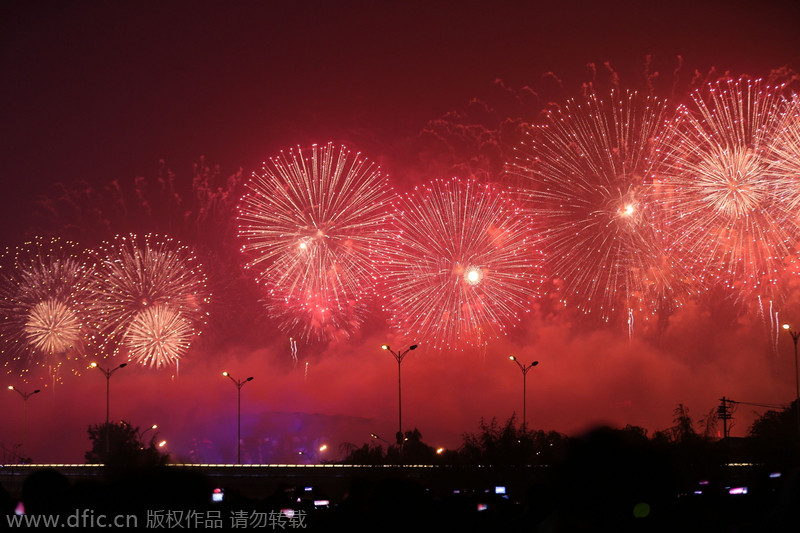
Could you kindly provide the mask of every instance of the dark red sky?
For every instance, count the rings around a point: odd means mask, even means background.
[[[800,7],[794,2],[260,2],[81,2],[8,1],[0,9],[0,142],[3,148],[0,224],[3,246],[16,246],[41,225],[33,202],[40,196],[58,196],[54,184],[130,182],[137,176],[154,177],[160,158],[184,177],[201,155],[220,165],[225,176],[242,167],[248,174],[277,150],[299,144],[344,142],[382,164],[399,191],[431,169],[453,166],[446,146],[423,146],[425,126],[449,112],[468,112],[473,97],[487,101],[496,116],[532,121],[521,106],[504,109],[497,79],[516,92],[526,85],[546,99],[573,97],[590,77],[588,63],[610,63],[626,86],[642,89],[645,57],[651,54],[660,86],[671,87],[679,55],[685,62],[678,76],[685,85],[695,70],[764,76],[783,65],[800,71]],[[529,422],[537,427],[575,433],[595,423],[640,424],[652,431],[668,427],[676,403],[683,402],[700,418],[724,395],[745,401],[784,403],[794,396],[789,342],[783,338],[776,352],[769,347],[768,330],[757,317],[723,302],[681,310],[658,339],[644,328],[631,342],[619,328],[589,326],[568,313],[532,312],[511,336],[490,346],[486,353],[435,354],[419,349],[404,362],[404,419],[434,445],[458,446],[462,431],[475,431],[481,416],[505,419],[521,407],[521,374],[506,358],[510,352],[542,363],[529,377]],[[177,383],[163,374],[128,368],[113,379],[113,413],[144,427],[157,420],[177,455],[187,459],[192,439],[210,439],[218,449],[205,460],[233,460],[235,387],[218,375],[225,367],[238,376],[257,376],[245,389],[245,436],[297,435],[303,447],[316,439],[363,444],[371,430],[389,436],[395,431],[396,399],[394,361],[377,348],[387,336],[379,318],[357,339],[344,345],[301,347],[296,368],[282,336],[262,345],[216,341],[186,357]],[[86,425],[103,419],[103,377],[84,373],[31,401],[31,454],[38,460],[81,461]],[[1,397],[0,445],[17,443],[21,418],[20,399],[11,393]],[[743,434],[753,411],[743,406],[734,434]],[[554,72],[564,86],[555,91],[545,72]]]

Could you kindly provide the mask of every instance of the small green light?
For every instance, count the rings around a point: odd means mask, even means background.
[[[633,509],[633,514],[635,518],[645,518],[649,516],[650,512],[650,506],[646,503],[642,502],[636,504]]]

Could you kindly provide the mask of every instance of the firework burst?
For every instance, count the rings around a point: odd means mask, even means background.
[[[586,312],[597,313],[604,321],[622,317],[630,326],[635,312],[648,314],[673,306],[683,278],[665,250],[657,216],[650,203],[650,187],[647,179],[653,165],[653,140],[665,127],[667,115],[667,105],[660,100],[631,93],[612,93],[607,101],[591,93],[584,102],[569,101],[563,110],[548,111],[545,124],[532,128],[529,140],[523,142],[518,160],[510,170],[526,179],[523,192],[542,234],[548,273],[565,292],[563,300]]]
[[[503,189],[471,180],[437,180],[407,196],[395,218],[401,237],[385,260],[385,308],[395,329],[408,337],[436,348],[460,349],[469,346],[482,346],[489,340],[505,333],[529,306],[539,287],[540,277],[540,258],[535,246],[537,240],[531,228],[530,220]]]
[[[719,82],[693,94],[692,103],[679,109],[674,123],[658,140],[664,163],[656,174],[656,199],[663,209],[671,243],[671,253],[681,258],[706,286],[720,285],[743,295],[754,293],[772,298],[778,290],[777,281],[783,260],[797,244],[798,234],[797,209],[798,192],[797,179],[775,164],[773,150],[786,122],[785,100],[781,96],[782,89],[766,86],[759,80],[740,79]]]
[[[164,366],[176,366],[183,354],[187,352],[196,332],[195,328],[191,322],[185,318],[180,311],[169,306],[159,304],[146,308],[134,315],[123,336],[122,344],[127,348],[129,358],[143,365],[153,368],[160,368]]]
[[[800,95],[792,94],[782,100],[782,116],[783,120],[773,142],[771,144],[772,166],[774,173],[780,176],[785,180],[791,180],[794,184],[794,189],[787,192],[785,200],[788,204],[788,210],[797,212],[800,207]]]
[[[81,259],[77,246],[73,242],[38,238],[17,248],[7,250],[0,260],[0,349],[4,359],[3,363],[9,372],[16,370],[21,374],[29,372],[32,365],[48,366],[53,373],[64,363],[81,357],[87,336],[90,335],[89,323],[80,310],[90,294],[86,291],[87,267]]]
[[[105,244],[96,252],[97,264],[89,285],[93,295],[89,307],[90,314],[99,322],[103,350],[123,353],[131,359],[152,367],[172,366],[186,353],[193,338],[200,333],[200,328],[207,319],[207,308],[210,298],[206,288],[206,280],[199,263],[190,249],[172,240],[150,235],[141,238],[132,235],[118,237],[113,242]]]
[[[246,267],[266,289],[267,305],[271,312],[282,317],[282,326],[289,331],[299,331],[301,337],[326,340],[353,333],[364,319],[359,310],[363,302],[371,298],[378,273],[375,258],[383,253],[390,242],[387,222],[392,193],[379,167],[341,147],[338,151],[330,144],[324,147],[314,145],[309,153],[290,150],[264,164],[263,173],[253,175],[238,208],[239,236],[243,240],[242,251],[247,258]]]

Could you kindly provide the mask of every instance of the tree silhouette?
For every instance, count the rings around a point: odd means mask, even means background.
[[[494,418],[488,423],[482,419],[479,433],[464,433],[463,438],[463,444],[460,450],[461,461],[470,464],[520,465],[525,464],[543,464],[553,459],[560,453],[567,442],[566,437],[554,431],[546,432],[540,430],[532,431],[519,427],[516,423],[516,416],[512,415],[503,426]]]
[[[780,411],[774,410],[768,410],[760,417],[754,421],[750,429],[750,447],[755,459],[772,463],[778,463],[795,462],[800,460],[800,446],[798,442],[797,412],[798,406],[796,399],[789,408]]]
[[[143,441],[138,427],[133,426],[124,420],[118,423],[100,424],[89,426],[88,430],[89,438],[92,442],[92,448],[84,454],[88,464],[103,464],[112,469],[134,469],[166,465],[168,459],[168,454],[162,453],[156,445],[157,432],[153,434],[147,444]]]

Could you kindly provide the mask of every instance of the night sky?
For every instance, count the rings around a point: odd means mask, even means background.
[[[398,192],[433,178],[474,175],[499,180],[514,134],[499,134],[508,125],[536,122],[544,105],[579,96],[586,83],[608,88],[618,76],[620,87],[653,92],[676,102],[684,101],[697,79],[747,75],[767,78],[774,69],[800,70],[800,6],[795,2],[289,2],[65,2],[8,1],[0,7],[0,127],[3,151],[0,226],[3,247],[13,247],[38,234],[56,235],[66,217],[76,215],[60,201],[68,190],[100,191],[116,180],[133,206],[135,177],[151,184],[164,166],[174,172],[184,193],[190,193],[193,164],[201,160],[219,168],[219,182],[241,170],[245,178],[282,149],[330,142],[344,144],[379,163]],[[544,297],[509,335],[481,350],[438,353],[421,346],[403,362],[403,429],[419,428],[427,444],[457,448],[463,432],[477,431],[481,418],[502,420],[522,411],[522,375],[507,355],[541,362],[528,376],[528,425],[575,435],[597,424],[640,425],[653,432],[671,426],[673,408],[683,402],[697,420],[708,413],[723,395],[744,402],[786,404],[795,396],[790,338],[782,332],[775,347],[768,319],[728,298],[687,304],[658,331],[644,323],[630,340],[623,326],[599,324],[570,308],[558,308]],[[336,459],[340,442],[365,443],[372,431],[390,440],[396,430],[396,362],[379,347],[392,337],[379,311],[347,342],[300,344],[294,362],[287,337],[260,311],[243,276],[234,271],[212,311],[208,330],[181,362],[180,373],[127,367],[111,381],[111,414],[144,428],[156,422],[176,461],[234,462],[236,389],[220,372],[256,377],[242,389],[246,462],[283,462],[325,441]],[[29,455],[39,462],[83,462],[87,425],[104,421],[104,378],[87,369],[29,400]],[[108,225],[113,231],[174,233],[206,250],[213,246],[210,226],[180,227],[180,214],[130,210]],[[21,441],[22,401],[8,390],[0,396],[0,443],[8,449]],[[86,202],[64,236],[93,245],[110,236],[91,224]],[[732,435],[744,436],[758,408],[740,405]],[[779,317],[800,320],[800,298],[792,292]],[[24,383],[10,374],[3,384],[30,390],[47,382]],[[107,218],[113,210],[104,205],[98,210]],[[41,206],[57,206],[57,216]]]

